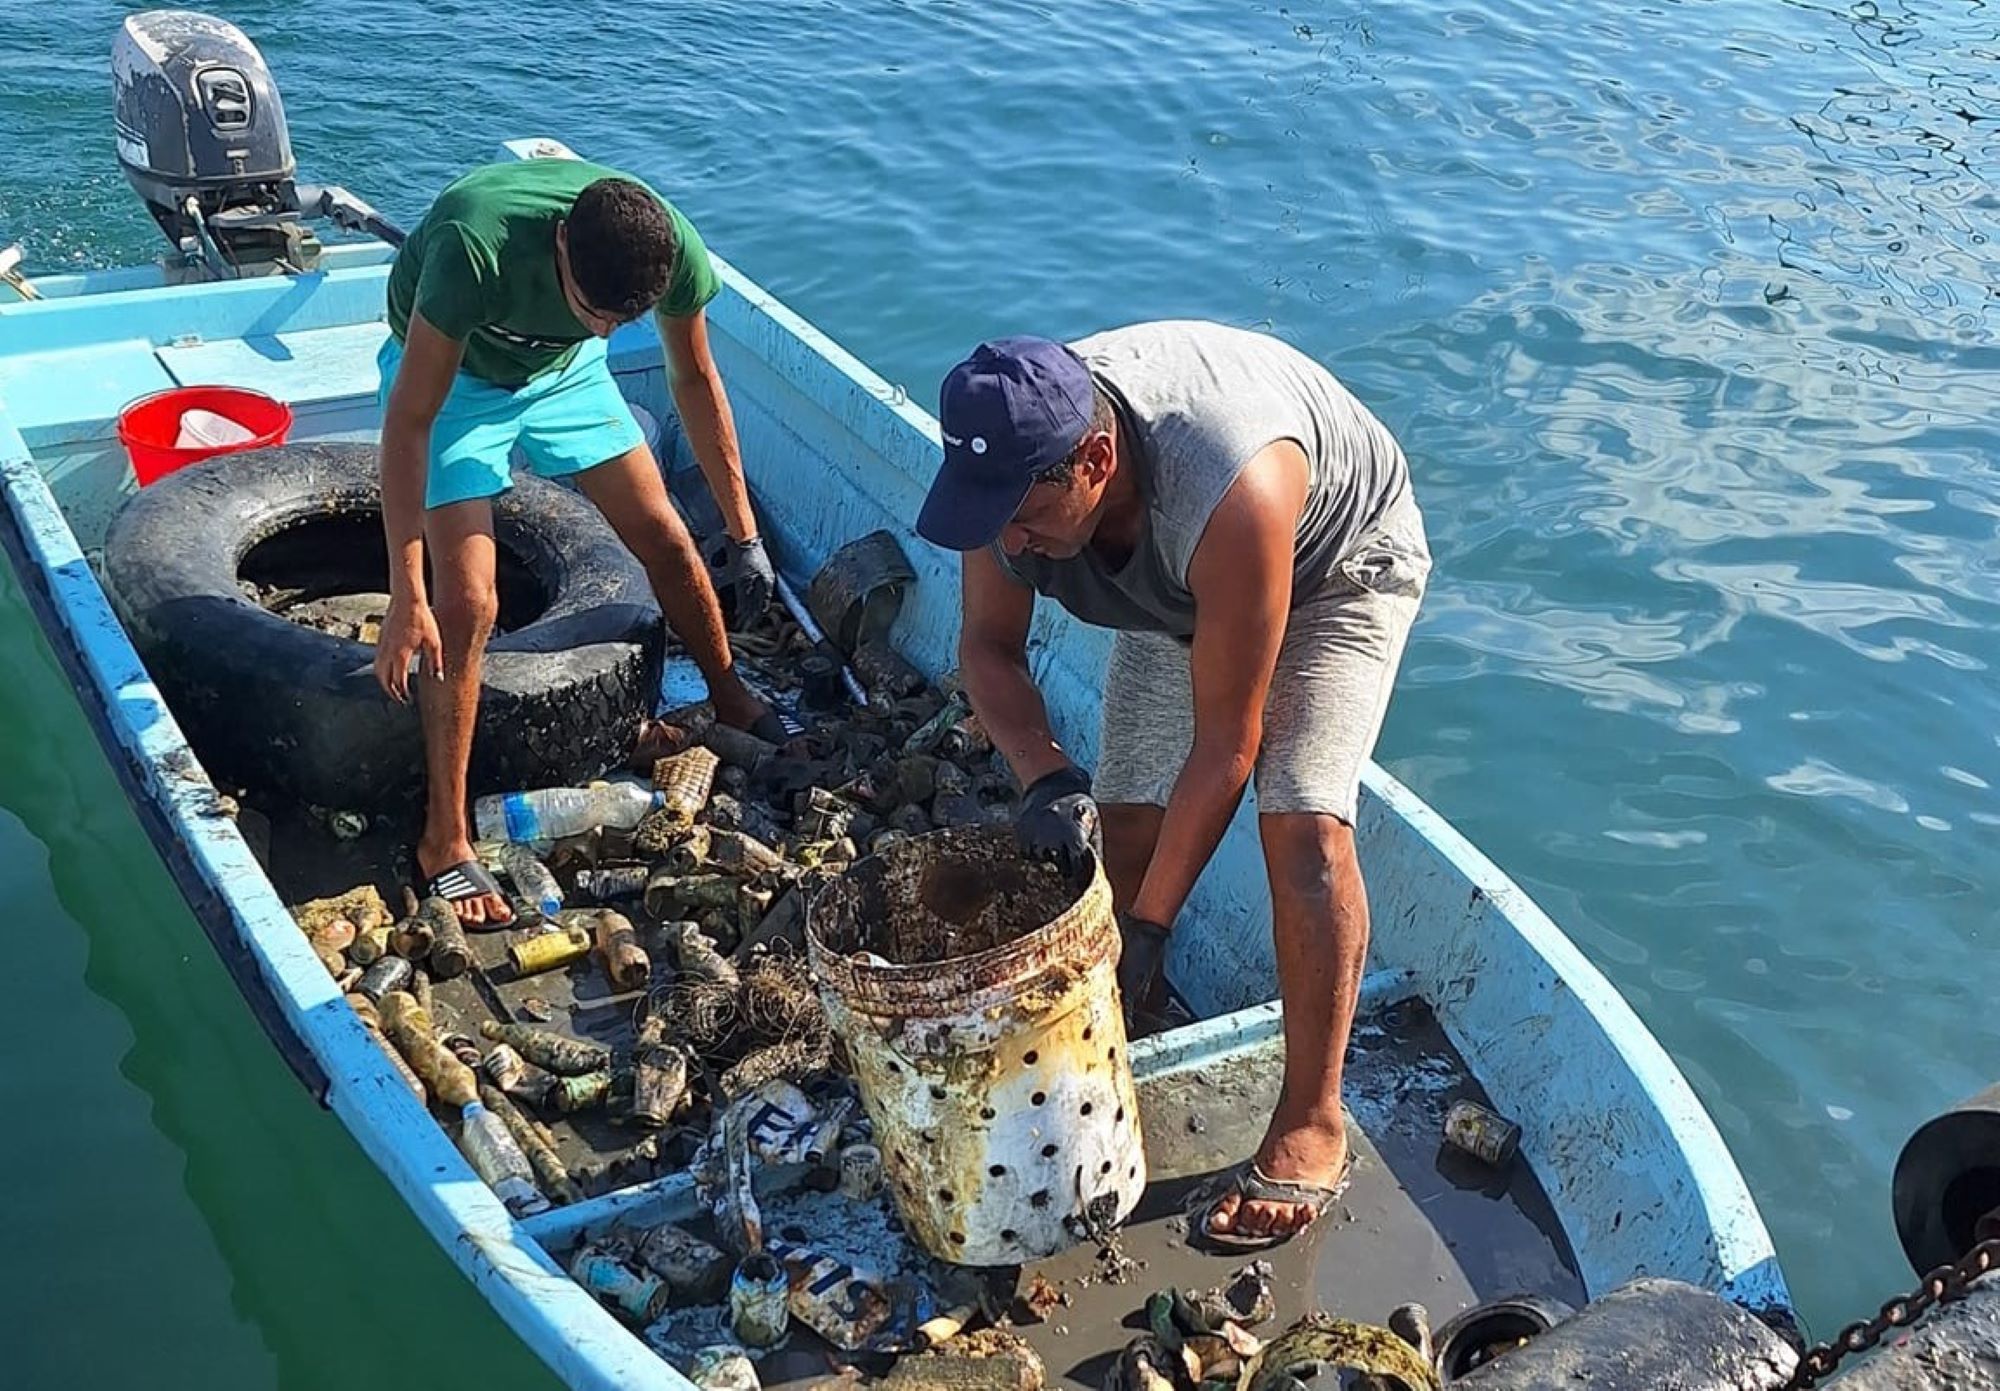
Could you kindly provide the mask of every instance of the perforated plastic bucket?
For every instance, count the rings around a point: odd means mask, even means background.
[[[216,455],[284,444],[294,419],[290,406],[265,394],[245,388],[217,386],[174,387],[130,402],[118,416],[117,434],[128,455],[141,488],[185,466]],[[233,443],[184,448],[177,445],[183,416],[191,410],[205,410],[247,429],[250,437]]]
[[[859,863],[817,895],[808,911],[807,936],[812,965],[834,1030],[847,1049],[890,1187],[908,1230],[936,1257],[964,1265],[1011,1265],[1043,1258],[1123,1221],[1144,1191],[1147,1172],[1115,974],[1120,944],[1108,883],[1098,869],[1080,894],[1054,888],[1064,907],[1021,934],[969,954],[943,956],[911,945],[1005,908],[1050,901],[1049,870],[1022,862],[1009,827],[974,827],[940,831],[902,841]]]

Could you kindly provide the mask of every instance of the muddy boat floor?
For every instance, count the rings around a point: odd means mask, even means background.
[[[1519,1160],[1497,1175],[1440,1144],[1441,1118],[1458,1098],[1486,1099],[1424,1003],[1412,1000],[1373,1009],[1357,1020],[1348,1066],[1346,1097],[1355,1162],[1351,1186],[1337,1207],[1303,1238],[1260,1254],[1274,1266],[1279,1309],[1265,1336],[1313,1307],[1378,1324],[1401,1302],[1421,1301],[1437,1326],[1471,1303],[1508,1294],[1537,1293],[1580,1304],[1584,1294],[1568,1247],[1534,1174]],[[1171,1284],[1196,1290],[1218,1284],[1253,1256],[1245,1253],[1197,1250],[1188,1242],[1189,1214],[1256,1147],[1278,1091],[1282,1044],[1276,1036],[1230,1053],[1225,1066],[1201,1057],[1138,1080],[1151,1186],[1120,1238],[1120,1250],[1135,1265],[1122,1281],[1105,1280],[1096,1248],[1079,1247],[1022,1272],[1046,1276],[1067,1300],[1042,1322],[1018,1329],[1043,1355],[1051,1382],[1097,1389],[1115,1353],[1141,1328],[1146,1295]],[[507,979],[505,931],[469,934],[479,969],[435,988],[441,1026],[473,1032],[488,1017],[532,1022],[544,1008],[550,1025],[610,1045],[629,1040],[635,992],[611,995],[599,971],[557,971],[516,983]],[[373,881],[396,902],[407,870],[405,843],[376,835],[340,842],[304,816],[262,818],[246,816],[245,832],[288,903]],[[841,1358],[802,1330],[759,1364],[765,1386],[797,1385],[828,1376]],[[631,1148],[633,1133],[586,1114],[553,1124],[566,1162],[601,1164]]]

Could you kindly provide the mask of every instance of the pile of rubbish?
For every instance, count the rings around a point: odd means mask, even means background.
[[[571,1275],[687,1370],[713,1346],[772,1347],[795,1321],[843,1351],[896,1352],[936,1347],[978,1316],[958,1269],[930,1259],[904,1237],[848,1066],[806,964],[803,920],[812,895],[862,857],[935,829],[1012,823],[1018,789],[957,688],[934,686],[883,640],[907,567],[868,537],[813,597],[833,601],[820,625],[778,607],[732,641],[747,680],[789,716],[795,735],[779,745],[715,721],[706,703],[673,708],[638,733],[632,767],[602,783],[481,798],[474,808],[478,852],[511,888],[512,922],[468,929],[441,897],[389,903],[374,883],[296,906],[293,916],[365,1027],[514,1216],[525,1217],[671,1174],[690,1174],[704,1210],[694,1222],[603,1234],[568,1255]],[[761,1214],[752,1172],[783,1169],[797,1192]]]

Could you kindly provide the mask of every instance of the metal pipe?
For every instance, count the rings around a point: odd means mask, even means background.
[[[817,646],[823,644],[831,646],[802,601],[780,573],[774,576],[777,593],[787,610],[811,642]],[[869,703],[867,693],[847,663],[842,659],[839,664],[842,681],[847,693],[856,705],[864,707]]]

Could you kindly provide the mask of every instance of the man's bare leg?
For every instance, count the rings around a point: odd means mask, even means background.
[[[748,691],[735,670],[719,603],[698,548],[668,496],[652,451],[644,444],[577,475],[579,486],[643,565],[663,614],[704,675],[718,720],[745,729],[766,713],[767,707]]]
[[[1348,1162],[1341,1098],[1342,1071],[1370,934],[1366,893],[1350,827],[1335,817],[1309,814],[1261,815],[1260,824],[1272,894],[1274,943],[1284,1019],[1285,1065],[1280,1098],[1256,1158],[1260,1170],[1272,1179],[1333,1185]],[[1312,1213],[1302,1204],[1240,1200],[1233,1193],[1221,1200],[1209,1220],[1209,1230],[1247,1236],[1288,1235],[1304,1227]]]
[[[426,881],[455,864],[474,859],[467,808],[467,775],[476,720],[484,650],[496,617],[495,552],[490,501],[475,499],[435,509],[426,514],[425,533],[433,569],[432,609],[438,625],[444,659],[443,677],[425,670],[417,679],[427,770],[427,820],[416,851],[419,869]],[[505,899],[495,893],[453,902],[458,915],[468,923],[505,922],[513,916]]]

